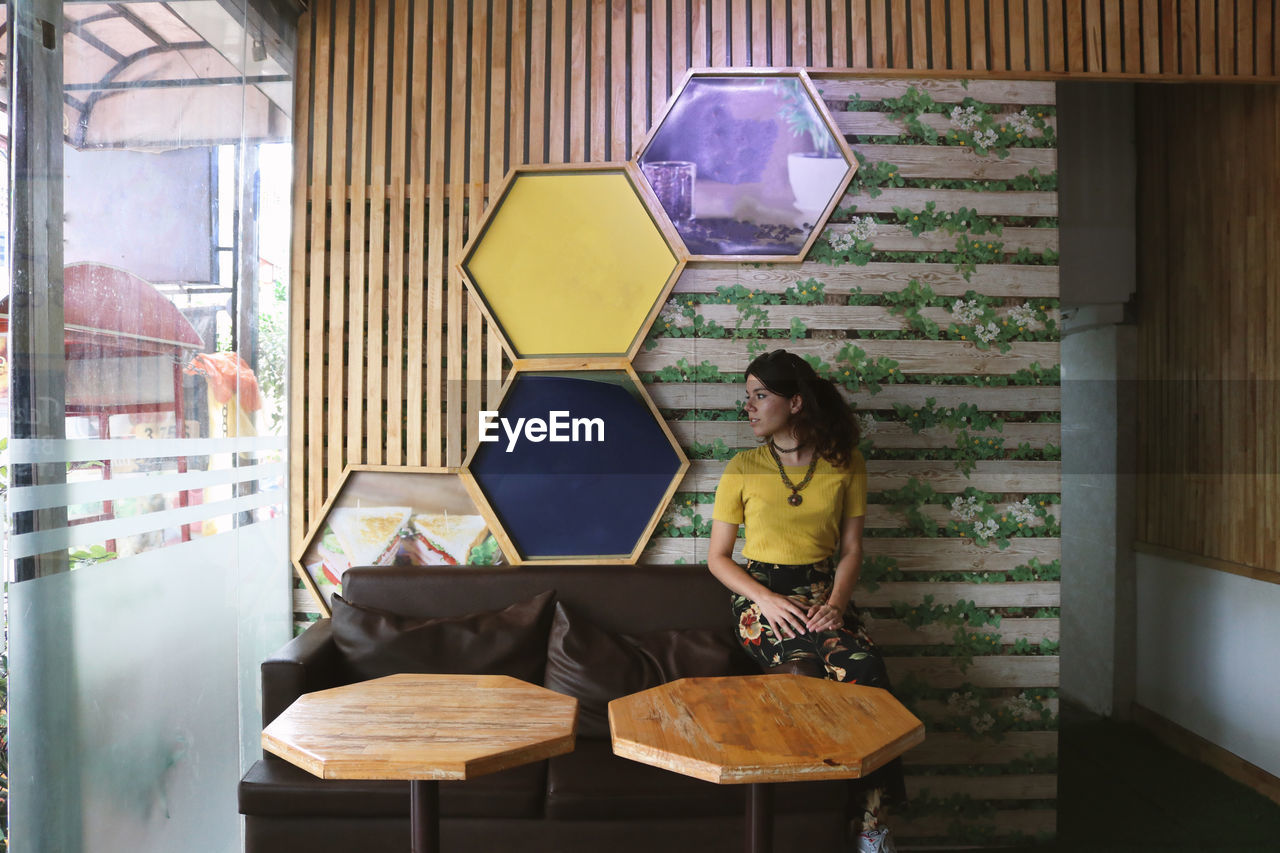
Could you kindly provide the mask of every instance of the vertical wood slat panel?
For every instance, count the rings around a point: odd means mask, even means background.
[[[1122,34],[1122,10],[1118,4],[1104,4],[1102,11],[1102,29],[1103,33],[1102,58],[1099,68],[1108,72],[1117,73],[1123,71],[1124,40]]]
[[[988,44],[989,59],[988,66],[992,71],[1002,71],[1009,68],[1008,49],[1006,34],[1006,17],[1005,0],[988,0],[987,8],[989,33]]]
[[[687,0],[687,7],[689,18],[689,31],[688,42],[690,61],[690,67],[708,67],[711,63],[708,50],[708,22],[706,16],[706,9],[705,0]]]
[[[729,41],[727,29],[727,15],[726,0],[711,0],[710,7],[710,18],[708,22],[708,31],[710,35],[710,50],[709,61],[712,66],[723,67],[730,65],[728,54],[729,48]]]
[[[809,43],[807,35],[807,15],[805,3],[791,3],[791,10],[789,41],[789,65],[798,67],[807,66],[810,62],[808,54]]]
[[[1028,42],[1027,33],[1028,22],[1027,17],[1026,0],[1008,0],[1007,12],[1009,63],[1009,69],[1016,72],[1028,70],[1027,46]]]
[[[529,67],[527,84],[528,110],[528,164],[539,164],[548,162],[549,155],[546,142],[548,119],[546,103],[549,83],[547,65],[547,4],[534,0],[529,0],[528,6],[530,18],[528,55]]]
[[[1273,513],[1277,500],[1276,456],[1265,411],[1275,403],[1277,253],[1275,245],[1280,223],[1274,209],[1272,188],[1280,178],[1280,165],[1273,156],[1280,126],[1280,102],[1272,88],[1213,85],[1173,91],[1165,87],[1142,87],[1138,102],[1139,196],[1143,201],[1139,247],[1143,306],[1138,326],[1142,396],[1139,410],[1142,465],[1157,475],[1140,479],[1140,539],[1157,545],[1262,570],[1276,570],[1277,532]],[[1214,181],[1178,181],[1187,168],[1215,168]],[[1148,434],[1142,427],[1161,426]]]
[[[341,471],[345,454],[346,369],[344,365],[347,285],[345,240],[346,218],[345,213],[349,183],[347,167],[347,135],[345,126],[332,127],[329,149],[328,220],[327,345],[328,362],[326,403],[328,412],[326,433],[327,441],[326,464],[330,472]],[[341,48],[333,52],[331,107],[336,115],[347,114],[348,72],[351,58],[349,48],[351,6],[347,0],[333,0],[333,41]]]
[[[445,403],[446,388],[442,368],[444,348],[444,290],[449,276],[446,270],[447,259],[444,252],[446,161],[444,154],[445,141],[443,130],[448,126],[447,111],[448,78],[447,53],[452,36],[447,26],[448,0],[434,0],[432,12],[431,103],[431,128],[439,131],[439,138],[432,138],[429,170],[427,292],[427,323],[424,359],[428,370],[426,388],[426,465],[439,466],[444,462],[444,439],[441,412]],[[517,100],[516,124],[520,125],[521,101]],[[519,156],[513,146],[512,158]]]
[[[611,132],[609,154],[609,160],[622,160],[632,156],[625,130],[627,120],[626,93],[627,68],[626,63],[626,24],[628,13],[627,0],[613,0],[610,10],[610,64],[609,68],[610,98],[610,123]]]
[[[290,278],[290,322],[291,330],[290,365],[289,480],[291,493],[301,499],[291,499],[290,526],[290,554],[302,542],[306,532],[308,512],[318,487],[306,463],[307,457],[306,430],[302,427],[309,422],[307,393],[309,369],[306,341],[308,265],[307,230],[309,216],[314,215],[314,202],[308,203],[308,196],[314,180],[309,164],[312,117],[319,113],[308,104],[312,93],[313,29],[314,13],[300,17],[297,34],[296,79],[297,94],[293,119],[294,164],[292,208],[293,212]]]
[[[393,88],[389,107],[391,131],[390,144],[390,170],[393,177],[389,190],[387,287],[386,308],[388,320],[386,362],[386,372],[385,463],[393,465],[402,464],[404,457],[404,423],[408,415],[404,394],[405,322],[405,239],[406,189],[404,180],[398,177],[406,174],[406,135],[408,127],[409,87],[402,85]],[[410,70],[409,11],[412,0],[396,3],[392,45],[392,73],[395,80],[406,80]]]
[[[424,373],[424,333],[428,318],[425,314],[426,199],[424,189],[428,179],[427,150],[430,127],[429,123],[427,74],[430,43],[431,8],[429,0],[415,0],[412,28],[412,87],[410,97],[409,131],[410,137],[408,157],[411,193],[408,223],[406,322],[406,345],[407,365],[405,386],[406,464],[417,466],[422,464],[424,440],[424,421],[429,410],[414,402],[423,399]]]
[[[731,64],[736,67],[746,67],[751,66],[748,43],[748,23],[749,17],[748,10],[749,0],[731,0],[729,15],[729,21],[731,25],[730,60]]]
[[[1085,39],[1085,17],[1095,23],[1098,15],[1089,15],[1089,3],[1097,6],[1097,0],[1085,0],[1084,15],[1080,14],[1080,3],[1066,5],[1066,70],[1077,72],[1090,69],[1087,63],[1088,43]],[[1050,32],[1054,28],[1050,23]],[[1070,9],[1074,4],[1076,9]]]
[[[864,69],[868,67],[868,39],[869,33],[868,8],[865,0],[851,0],[850,9],[851,52],[850,57],[850,64],[852,68]],[[933,2],[940,4],[946,0],[933,0]]]
[[[590,121],[590,130],[588,142],[588,160],[604,160],[609,158],[609,145],[607,139],[608,90],[606,84],[607,52],[607,16],[597,3],[592,7],[590,47],[590,92],[588,98]],[[499,37],[498,23],[495,18],[495,39]],[[496,178],[490,180],[492,186]]]
[[[369,42],[371,31],[369,10],[357,5],[355,9],[351,65],[352,83],[351,122],[350,226],[349,253],[348,332],[346,391],[347,411],[345,460],[362,459],[364,455],[365,392],[364,382],[366,342],[369,332],[366,315],[368,280],[366,276],[366,197],[368,193],[367,154],[368,134]],[[379,317],[377,333],[381,335],[381,322]]]
[[[382,328],[386,267],[388,182],[386,174],[388,131],[388,88],[386,84],[390,70],[391,45],[390,4],[378,4],[373,8],[374,28],[372,59],[372,103],[369,129],[370,195],[367,312],[368,318],[379,318],[378,331],[369,335],[366,380],[366,433],[369,437],[363,460],[375,465],[382,463],[385,444],[380,439],[384,434],[384,350]]]
[[[1180,5],[1179,26],[1180,41],[1179,50],[1179,61],[1181,73],[1188,75],[1199,74],[1199,66],[1196,41],[1197,35],[1196,7],[1194,3],[1184,3]]]
[[[889,25],[891,46],[892,67],[898,69],[906,69],[910,67],[907,48],[909,24],[907,15],[906,0],[892,0]]]
[[[1054,54],[1052,49],[1053,43],[1058,45],[1058,56],[1061,55],[1061,29],[1050,29],[1054,36],[1047,40],[1045,36],[1046,6],[1039,0],[1027,0],[1026,17],[1028,36],[1028,70],[1041,71],[1049,70]],[[1053,8],[1055,4],[1051,2],[1048,8]]]
[[[566,163],[567,127],[570,108],[566,91],[566,24],[565,20],[566,0],[551,0],[550,5],[550,24],[548,28],[548,42],[550,54],[547,83],[549,94],[549,110],[546,118],[549,138],[546,163]]]
[[[950,68],[969,68],[970,56],[968,38],[967,13],[965,0],[950,0],[949,6],[950,24],[949,44],[950,52]]]
[[[1162,5],[1168,4],[1159,4],[1157,0],[1142,0],[1142,17],[1143,21],[1142,40],[1142,62],[1136,67],[1139,72],[1149,74],[1159,73],[1162,67],[1161,56],[1161,21]]]
[[[470,72],[471,99],[468,146],[470,157],[467,187],[467,237],[473,235],[486,206],[484,176],[486,125],[485,98],[489,85],[490,64],[486,42],[489,29],[488,3],[472,3],[471,39],[470,52],[472,64]],[[484,322],[478,301],[464,289],[467,319],[466,323],[465,412],[464,430],[468,441],[475,441],[484,388]],[[464,246],[459,246],[456,258],[460,263]],[[462,449],[463,456],[469,448],[464,445]]]
[[[1236,22],[1235,38],[1237,54],[1235,68],[1230,72],[1238,75],[1246,76],[1255,74],[1253,47],[1254,17],[1254,0],[1239,0],[1236,4]]]
[[[666,101],[670,84],[668,72],[669,54],[669,40],[667,36],[668,19],[665,0],[660,0],[651,7],[651,27],[650,49],[652,70],[648,81],[649,91],[649,115],[656,118]]]
[[[308,445],[308,478],[315,486],[308,496],[309,516],[318,512],[331,484],[324,462],[324,392],[325,362],[323,321],[326,289],[325,246],[330,177],[328,151],[328,124],[331,50],[317,51],[313,68],[313,105],[311,151],[312,173],[312,203],[310,231],[308,337],[307,341],[308,371],[307,441]],[[318,38],[331,45],[331,0],[321,0],[316,7],[315,24]]]
[[[587,33],[588,13],[588,0],[573,0],[569,13],[571,25],[569,63],[570,108],[569,115],[569,163],[583,163],[588,161],[588,133],[586,125],[588,112],[588,94],[589,73],[587,57],[588,37]]]
[[[462,213],[466,195],[467,140],[465,111],[469,102],[469,57],[467,51],[468,23],[467,4],[453,5],[451,46],[452,56],[450,87],[451,96],[449,172],[447,190],[448,266],[444,328],[445,336],[446,394],[444,420],[446,465],[455,466],[461,464],[464,451],[462,418],[466,395],[463,355],[468,339],[465,317],[468,303],[457,267],[465,241],[466,218]],[[543,77],[543,91],[551,84]],[[534,135],[543,138],[541,126]]]
[[[987,50],[985,0],[970,0],[968,9],[969,29],[969,68],[975,70],[986,70],[988,66]]]
[[[1274,3],[1267,0],[1258,0],[1255,30],[1255,62],[1259,75],[1273,76],[1280,73],[1280,67],[1276,66],[1277,45],[1280,45],[1280,27],[1276,27]]]
[[[1093,72],[1100,72],[1107,69],[1102,53],[1104,37],[1101,0],[1084,0],[1084,69]]]
[[[1124,55],[1121,70],[1130,73],[1140,73],[1142,66],[1142,40],[1143,34],[1141,18],[1141,4],[1145,0],[1125,0],[1123,18],[1121,22],[1124,35]]]
[[[648,126],[648,108],[649,88],[646,68],[647,64],[647,38],[646,33],[648,0],[632,0],[630,19],[631,25],[631,88],[629,108],[629,117],[631,130],[628,156],[632,156],[643,139]]]
[[[810,67],[822,69],[831,67],[831,63],[829,51],[831,33],[828,24],[828,3],[823,0],[813,0],[810,12],[809,33]]]
[[[1228,74],[1236,74],[1236,61],[1234,41],[1235,37],[1235,22],[1236,0],[1218,0],[1217,5],[1218,18],[1215,25],[1217,33],[1217,69],[1219,73]]]
[[[925,0],[929,3],[931,31],[931,52],[930,67],[934,69],[943,69],[949,67],[947,15],[948,0]]]
[[[766,3],[759,0],[751,0],[751,64],[756,67],[768,67],[770,63],[769,59],[770,47],[769,42],[768,9]],[[843,8],[843,3],[836,3],[837,7]]]
[[[926,12],[927,5],[926,0],[910,0],[908,14],[910,18],[912,39],[910,68],[918,70],[929,68],[928,37],[928,20]]]
[[[869,18],[869,30],[872,42],[870,57],[871,68],[884,69],[889,67],[889,55],[892,43],[885,7],[883,0],[871,0]]]
[[[328,252],[327,314],[328,358],[326,403],[328,412],[326,436],[327,440],[326,464],[330,472],[341,472],[345,455],[346,395],[346,374],[344,337],[346,329],[347,253],[344,249],[346,241],[346,210],[349,179],[347,168],[348,137],[345,126],[332,127],[329,148],[329,181]],[[347,115],[348,76],[351,57],[349,50],[351,6],[346,0],[333,0],[333,39],[340,49],[333,51],[331,107],[336,115]]]
[[[775,2],[772,8],[770,23],[771,65],[775,67],[788,66],[792,62],[789,53],[789,20],[779,10],[779,5]]]
[[[1215,9],[1216,3],[1202,2],[1198,4],[1199,14],[1197,25],[1196,39],[1198,62],[1198,74],[1211,75],[1216,73],[1217,49],[1215,34]]]

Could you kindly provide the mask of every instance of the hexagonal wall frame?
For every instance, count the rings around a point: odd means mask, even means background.
[[[638,151],[637,160],[643,178],[670,219],[691,261],[800,262],[807,255],[857,169],[856,159],[835,124],[807,73],[800,69],[697,69],[689,71]]]
[[[585,355],[632,358],[685,265],[677,237],[631,163],[563,166],[523,166],[512,169],[465,250],[459,268],[466,284],[497,329],[511,359]]]
[[[330,595],[341,590],[341,572],[352,565],[448,565],[465,564],[494,565],[504,563],[506,558],[456,468],[350,465],[344,470],[329,500],[325,503],[293,560],[294,567],[325,616],[330,614]]]
[[[627,359],[517,360],[495,408],[496,417],[486,417],[480,428],[494,439],[476,443],[462,469],[463,479],[513,564],[532,562],[572,564],[635,563],[690,464]],[[532,417],[543,422],[529,432]]]

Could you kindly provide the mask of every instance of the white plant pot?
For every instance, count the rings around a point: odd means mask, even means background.
[[[808,215],[816,216],[826,209],[848,168],[848,164],[843,157],[827,158],[816,157],[798,153],[788,154],[788,173],[790,185],[795,198],[795,208]]]

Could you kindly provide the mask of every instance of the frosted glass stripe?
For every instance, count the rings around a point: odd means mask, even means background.
[[[8,493],[9,512],[21,512],[53,507],[145,496],[255,481],[285,475],[284,463],[266,463],[255,465],[180,473],[158,474],[15,488]]]
[[[96,544],[108,539],[125,537],[168,527],[201,522],[208,519],[244,512],[264,506],[283,503],[284,491],[273,490],[208,504],[177,508],[135,516],[22,534],[11,537],[9,547],[9,557],[16,559],[68,548]]]
[[[250,436],[233,438],[149,439],[10,439],[8,451],[9,464],[89,461],[115,459],[145,459],[205,455],[224,453],[250,453],[286,449],[286,439],[282,436]]]

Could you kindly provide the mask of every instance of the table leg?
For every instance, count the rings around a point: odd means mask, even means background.
[[[411,804],[411,853],[439,853],[439,814],[438,801],[439,783],[435,780],[412,780],[410,784]]]
[[[770,853],[773,849],[773,822],[774,814],[773,803],[774,785],[770,783],[754,783],[749,786],[748,795],[746,837],[746,853]]]

